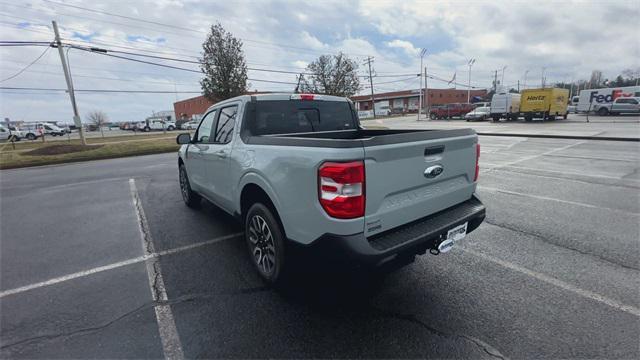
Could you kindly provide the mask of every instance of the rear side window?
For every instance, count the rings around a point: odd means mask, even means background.
[[[353,113],[347,102],[323,101],[293,100],[289,101],[257,101],[255,115],[249,122],[248,126],[251,134],[256,135],[285,134],[307,132],[347,130],[356,128]]]
[[[233,132],[238,106],[232,106],[221,109],[219,119],[218,119],[214,142],[226,144],[231,140]]]

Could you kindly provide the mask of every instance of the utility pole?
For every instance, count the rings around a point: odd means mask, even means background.
[[[420,71],[421,71],[420,75],[420,79],[419,100],[419,105],[417,121],[421,120],[422,107],[423,101],[423,79],[422,75],[423,63],[423,59],[426,54],[426,48],[423,48],[420,53]]]
[[[424,95],[425,103],[426,118],[429,119],[429,106],[428,85],[427,81],[428,77],[427,72],[427,68],[425,65],[424,69],[425,85]]]
[[[294,93],[299,93],[300,91],[300,85],[303,75],[301,72],[298,77],[297,82],[296,89],[295,87]]]
[[[517,83],[517,90],[519,94],[520,92],[520,80],[518,80]]]
[[[474,63],[475,63],[475,59],[473,58],[469,60],[468,65],[469,69],[468,74],[468,94],[467,103],[470,103],[470,93],[471,87],[470,83],[471,79],[471,68]]]
[[[498,70],[495,70],[494,75],[494,93],[498,92],[497,91],[497,74]]]
[[[73,119],[76,126],[79,130],[79,134],[82,145],[87,145],[84,135],[84,131],[75,98],[74,90],[72,80],[62,46],[59,33],[58,27],[56,21],[52,21],[52,23],[55,35],[55,42],[58,49],[67,85],[67,89],[69,94],[74,115]]]
[[[523,89],[526,89],[527,75],[529,72],[529,70],[526,70],[524,74],[524,78]]]
[[[546,68],[547,67],[542,67],[541,80],[541,88],[544,88],[545,86],[545,79],[544,75]]]
[[[376,116],[375,108],[374,91],[373,85],[372,74],[371,64],[373,61],[373,57],[368,56],[370,57],[367,57],[366,63],[368,66],[369,71],[369,75],[371,91],[371,98],[373,113],[373,117],[375,120]]]

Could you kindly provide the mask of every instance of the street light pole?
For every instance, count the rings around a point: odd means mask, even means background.
[[[470,83],[471,79],[471,69],[476,60],[473,58],[469,60],[468,65],[469,69],[468,74],[468,92],[467,103],[470,103],[470,93],[471,87]]]
[[[423,77],[422,73],[423,63],[423,59],[426,54],[427,49],[423,48],[420,53],[420,79],[419,100],[419,105],[417,121],[421,120],[422,109],[423,99]]]
[[[544,75],[546,68],[547,67],[542,67],[541,80],[541,88],[544,88],[545,84],[545,80]]]
[[[526,89],[527,75],[529,72],[529,70],[526,70],[524,74],[524,78],[523,89]]]
[[[506,64],[504,67],[503,65],[502,71],[501,84],[504,89],[504,79],[505,71],[507,67]],[[508,93],[508,90],[507,91]]]

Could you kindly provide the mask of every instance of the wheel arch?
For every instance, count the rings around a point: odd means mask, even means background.
[[[259,185],[255,182],[246,182],[242,187],[242,189],[239,194],[239,204],[238,208],[240,217],[243,222],[247,213],[252,205],[256,203],[261,203],[270,209],[278,222],[286,239],[286,231],[278,210],[278,206],[274,200],[274,196],[269,194],[268,190]]]

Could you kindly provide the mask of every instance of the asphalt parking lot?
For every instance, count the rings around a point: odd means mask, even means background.
[[[0,172],[0,331],[0,358],[180,358],[328,358],[332,357],[423,358],[639,358],[640,318],[640,143],[483,136],[479,195],[487,207],[487,221],[448,254],[419,256],[415,263],[381,278],[299,276],[285,289],[266,288],[251,267],[236,221],[208,203],[197,211],[185,207],[179,194],[176,154],[166,154],[6,171]]]

